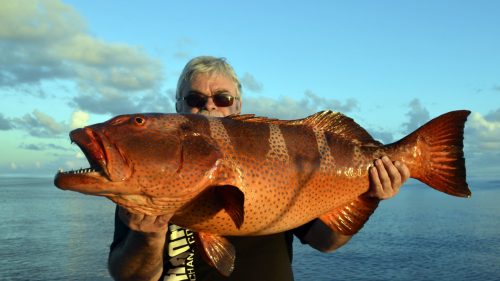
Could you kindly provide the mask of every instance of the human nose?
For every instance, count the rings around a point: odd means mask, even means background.
[[[210,95],[208,98],[207,96],[207,100],[204,106],[206,110],[210,111],[212,110],[216,110],[217,108],[217,107],[213,101],[213,99]]]

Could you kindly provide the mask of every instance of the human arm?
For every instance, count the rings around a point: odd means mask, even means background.
[[[166,233],[168,225],[168,219],[164,216],[148,216],[129,213],[123,208],[117,207],[115,218],[115,233],[108,260],[108,268],[111,275],[115,280],[159,280],[163,270],[163,253],[166,237]]]
[[[370,168],[369,172],[370,184],[369,196],[382,200],[391,198],[397,194],[404,183],[409,178],[410,174],[408,167],[399,161],[392,162],[386,155],[374,162],[374,166]],[[343,235],[332,230],[319,219],[316,219],[310,223],[310,228],[302,238],[303,242],[308,244],[312,247],[322,252],[331,252],[346,244],[353,236],[347,235]]]

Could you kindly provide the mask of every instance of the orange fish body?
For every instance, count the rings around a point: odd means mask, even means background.
[[[230,274],[235,252],[222,236],[233,235],[249,236],[276,233],[292,229],[318,218],[336,232],[351,235],[359,231],[378,205],[378,200],[365,195],[369,188],[368,170],[374,160],[386,155],[407,165],[412,176],[438,190],[456,196],[469,197],[470,193],[465,177],[465,165],[463,155],[463,128],[469,111],[453,111],[436,118],[396,143],[383,145],[375,140],[351,119],[339,113],[324,111],[301,120],[283,121],[245,115],[217,118],[194,115],[170,114],[139,114],[118,116],[106,122],[73,131],[70,136],[83,150],[90,162],[92,169],[81,171],[61,172],[56,175],[55,184],[60,188],[95,195],[105,196],[133,212],[151,215],[171,215],[170,222],[196,231],[210,262],[224,275]],[[228,251],[220,257],[213,257],[219,243]]]

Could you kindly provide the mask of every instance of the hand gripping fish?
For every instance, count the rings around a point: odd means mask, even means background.
[[[412,177],[440,191],[456,196],[467,197],[471,195],[466,179],[465,162],[463,154],[463,138],[464,124],[470,111],[452,111],[434,119],[395,143],[384,145],[374,139],[350,118],[332,111],[319,112],[304,119],[287,121],[244,115],[219,118],[185,114],[139,114],[118,116],[108,121],[72,131],[70,137],[82,150],[90,164],[90,168],[76,171],[60,172],[55,176],[55,185],[60,188],[108,198],[132,212],[150,215],[168,215],[172,223],[195,231],[204,257],[222,274],[227,276],[232,272],[235,256],[234,248],[223,236],[248,236],[272,234],[292,229],[318,218],[336,232],[346,235],[353,235],[359,231],[377,207],[380,200],[366,196],[369,186],[368,171],[374,160],[386,155],[407,165]]]

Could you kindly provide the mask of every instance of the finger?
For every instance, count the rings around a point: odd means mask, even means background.
[[[370,177],[370,189],[369,196],[374,197],[378,197],[382,195],[383,195],[383,191],[382,184],[380,181],[380,180],[377,169],[378,168],[372,167],[369,169]]]
[[[155,225],[159,226],[160,227],[166,226],[168,224],[169,220],[169,217],[171,216],[161,215],[159,216],[157,216],[155,221]]]
[[[138,214],[131,212],[127,210],[126,216],[127,216],[128,221],[127,226],[130,228],[134,230],[138,230],[140,227],[142,220],[143,222],[144,215],[142,214]]]
[[[155,216],[144,215],[142,218],[141,223],[143,225],[153,225],[155,222],[157,217]]]
[[[401,176],[400,172],[390,159],[386,156],[385,155],[382,159],[385,168],[387,172],[390,179],[390,188],[393,189],[398,190],[401,185]]]
[[[402,184],[408,180],[410,176],[410,172],[408,167],[405,164],[398,161],[396,161],[395,164],[396,168],[397,168],[401,175],[401,184]]]
[[[381,159],[377,159],[375,162],[375,167],[376,165],[377,170],[384,193],[389,192],[392,190],[391,181],[383,162]]]

